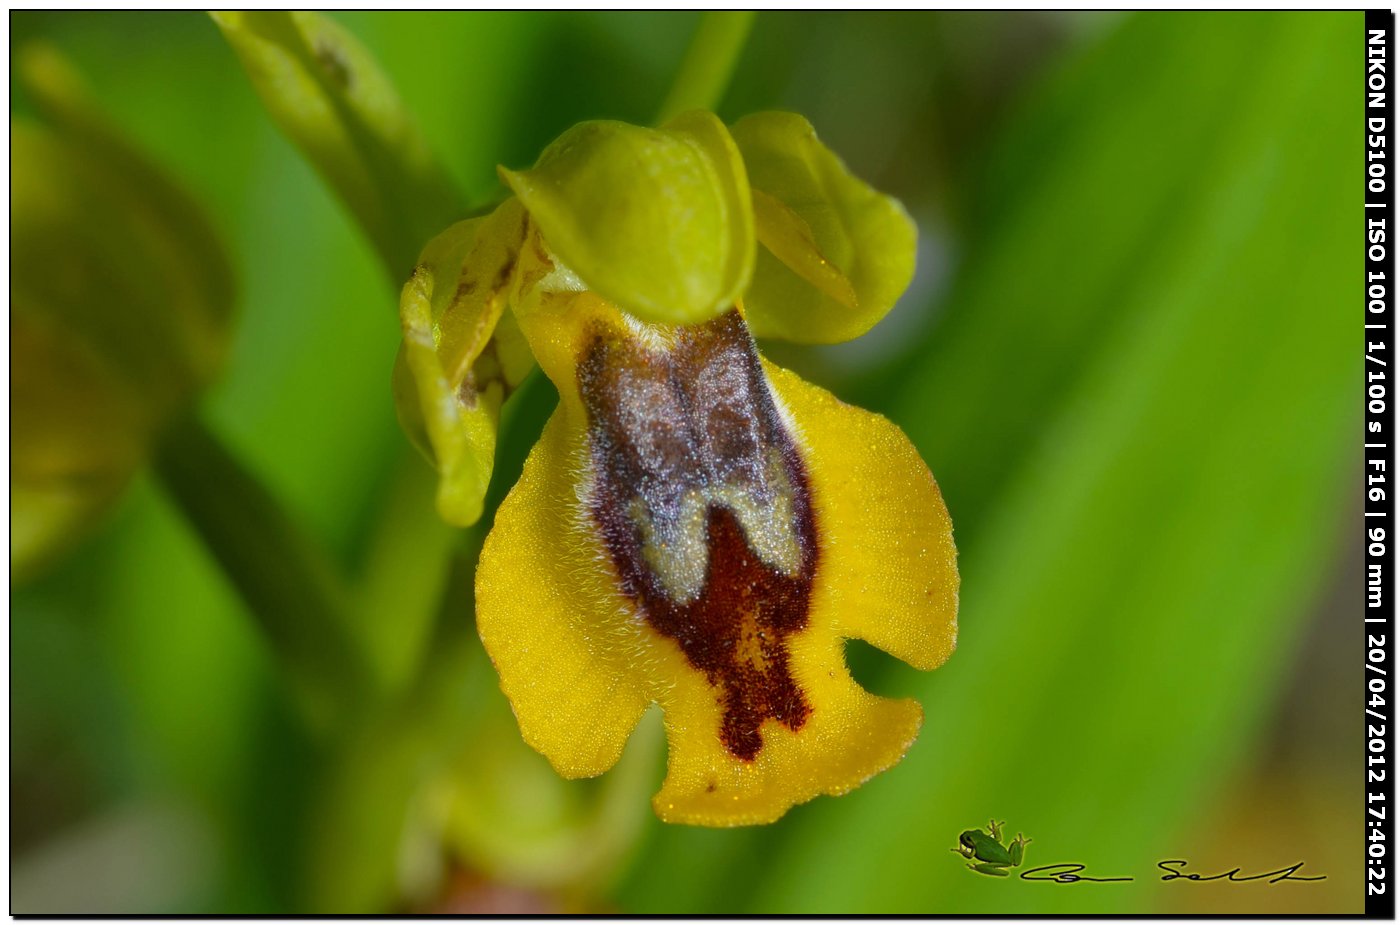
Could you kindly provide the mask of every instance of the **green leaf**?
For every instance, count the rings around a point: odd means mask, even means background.
[[[757,257],[753,282],[745,298],[747,320],[756,335],[807,343],[831,343],[851,340],[866,332],[887,313],[908,286],[914,274],[917,229],[898,201],[882,194],[851,174],[843,162],[820,141],[810,123],[799,114],[762,111],[739,120],[730,130],[741,151],[754,195],[758,241],[764,245]]]
[[[301,149],[343,199],[374,244],[393,279],[406,278],[424,242],[463,214],[459,195],[434,158],[389,81],[367,50],[335,22],[314,12],[231,11],[211,14],[236,52],[260,97],[279,126]]]
[[[337,568],[291,518],[279,502],[213,433],[193,416],[175,423],[163,436],[154,464],[163,486],[241,596],[284,670],[309,726],[317,733],[326,733],[357,712],[374,692],[365,661],[351,634],[350,600]]]
[[[502,176],[524,204],[551,250],[591,289],[644,321],[695,324],[734,306],[750,279],[754,254],[753,216],[742,161],[726,129],[712,114],[696,111],[684,114],[658,130],[608,121],[582,122],[567,131],[544,151],[533,169],[517,172],[501,169]]]

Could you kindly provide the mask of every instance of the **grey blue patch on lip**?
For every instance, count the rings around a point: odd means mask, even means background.
[[[796,731],[811,711],[791,674],[785,636],[806,626],[817,559],[816,527],[806,472],[794,441],[782,422],[751,338],[738,312],[732,311],[702,325],[681,329],[672,343],[656,349],[613,329],[596,334],[578,367],[580,390],[589,419],[590,452],[597,475],[590,507],[623,587],[655,630],[676,641],[689,662],[717,687],[725,715],[720,735],[731,754],[752,760],[763,746],[759,728],[770,717]]]

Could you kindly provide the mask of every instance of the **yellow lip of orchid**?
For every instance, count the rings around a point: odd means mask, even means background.
[[[913,228],[900,206],[849,175],[798,116],[759,113],[736,126],[737,145],[709,114],[690,114],[659,131],[603,122],[570,131],[529,171],[508,175],[528,218],[495,268],[462,267],[461,277],[494,282],[479,304],[506,303],[536,362],[557,386],[561,401],[497,515],[481,556],[476,583],[478,628],[526,739],[566,777],[596,776],[611,767],[647,706],[661,705],[669,743],[668,771],[654,808],[667,821],[719,826],[769,822],[814,795],[843,793],[898,761],[918,733],[923,711],[915,701],[879,698],[856,685],[844,663],[843,640],[858,637],[924,670],[942,664],[955,645],[958,580],[951,525],[936,483],[906,436],[885,419],[842,402],[760,357],[748,327],[802,332],[795,339],[832,341],[865,330],[883,315],[913,273]],[[725,231],[684,282],[668,277],[688,268],[675,244],[699,245],[687,219]],[[471,364],[484,343],[440,329],[451,318],[440,314],[435,341],[475,344],[447,365]],[[630,240],[650,263],[620,266],[616,239]],[[788,313],[779,295],[793,292],[806,322]],[[599,214],[602,193],[587,182],[609,184],[614,197]],[[665,311],[667,293],[689,300],[684,310]],[[668,168],[682,177],[669,191]],[[869,240],[890,253],[870,254]]]

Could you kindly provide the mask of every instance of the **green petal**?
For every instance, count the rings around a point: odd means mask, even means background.
[[[735,305],[751,278],[755,246],[750,195],[742,161],[728,132],[712,114],[697,111],[684,114],[659,130],[608,121],[585,122],[571,128],[546,149],[533,169],[517,172],[501,169],[502,176],[520,198],[551,249],[592,290],[642,320],[667,323],[699,323]]]
[[[742,153],[754,195],[757,235],[760,244],[753,281],[745,299],[746,317],[755,335],[812,343],[833,343],[852,339],[866,332],[890,310],[913,278],[917,229],[899,202],[852,175],[841,160],[820,141],[809,121],[796,114],[764,111],[739,120],[730,130]]]
[[[435,160],[390,83],[368,51],[331,19],[312,12],[232,11],[211,14],[238,55],[255,88],[276,122],[332,185],[366,231],[396,280],[408,273],[422,244],[463,212],[457,192]]]
[[[504,312],[512,273],[525,228],[525,215],[518,201],[511,198],[488,217],[459,222],[429,242],[402,293],[400,307],[404,338],[394,373],[394,392],[401,424],[415,444],[436,464],[440,475],[437,503],[440,516],[453,525],[467,526],[479,519],[492,470],[501,401],[531,370],[534,362],[511,315]]]

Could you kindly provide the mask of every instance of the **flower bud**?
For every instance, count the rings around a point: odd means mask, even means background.
[[[196,204],[109,126],[86,96],[77,75],[54,51],[32,46],[21,54],[20,73],[29,96],[48,124],[11,120],[12,374],[13,447],[11,489],[18,502],[12,512],[12,567],[21,573],[31,571],[96,519],[142,462],[158,429],[185,408],[219,370],[227,345],[232,303],[232,276],[221,249]]]

